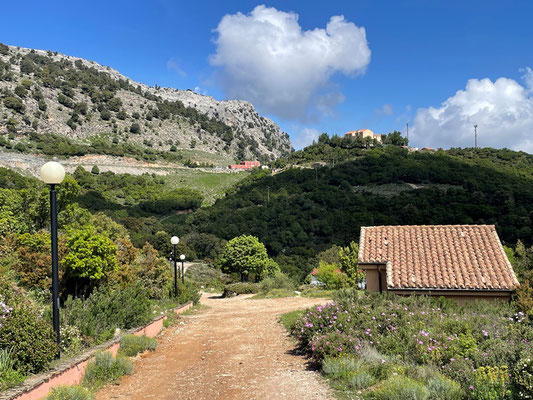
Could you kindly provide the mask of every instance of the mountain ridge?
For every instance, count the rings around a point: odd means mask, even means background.
[[[23,133],[30,130],[40,133],[52,133],[82,141],[102,134],[115,143],[123,141],[163,151],[177,151],[181,149],[194,149],[217,154],[223,152],[236,159],[257,158],[267,161],[290,153],[293,149],[288,136],[271,120],[258,114],[251,103],[243,100],[217,100],[212,97],[184,90],[151,86],[132,80],[111,67],[78,57],[49,51],[1,45],[0,50],[0,122],[0,133]]]

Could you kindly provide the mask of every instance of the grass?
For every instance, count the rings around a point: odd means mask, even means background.
[[[284,326],[286,330],[290,332],[295,325],[298,320],[302,317],[305,311],[301,310],[296,310],[281,315],[279,318],[279,322]]]
[[[133,372],[133,365],[130,359],[124,356],[118,356],[114,359],[110,352],[100,352],[95,355],[95,359],[88,364],[83,381],[83,386],[94,392],[107,384],[117,382],[123,375],[131,375]]]
[[[253,296],[251,299],[270,299],[279,298],[294,297],[297,295],[295,291],[281,288],[276,288],[264,293],[259,293]]]
[[[120,346],[120,354],[130,357],[134,357],[134,356],[147,350],[151,351],[155,350],[157,346],[157,342],[154,338],[148,337],[144,335],[139,336],[133,335],[126,335],[121,339]]]
[[[337,292],[337,290],[333,290],[317,289],[312,288],[310,289],[306,289],[302,291],[300,295],[301,297],[312,298],[316,298],[333,299]]]
[[[212,205],[216,199],[222,197],[227,192],[229,188],[233,186],[248,176],[248,173],[241,173],[211,172],[195,169],[177,169],[165,177],[168,183],[169,189],[181,187],[186,187],[197,190],[204,195],[204,205]]]

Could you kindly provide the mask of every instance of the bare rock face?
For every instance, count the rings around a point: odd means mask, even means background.
[[[260,116],[249,102],[237,100],[222,101],[190,91],[148,86],[131,80],[110,67],[103,66],[95,62],[48,51],[27,49],[0,44],[0,136],[10,133],[18,138],[24,133],[33,132],[40,134],[50,133],[67,137],[80,143],[91,144],[96,140],[106,140],[113,143],[130,143],[160,151],[192,150],[220,155],[224,154],[229,158],[271,160],[287,154],[293,150],[288,134],[280,131],[279,127],[270,119]]]

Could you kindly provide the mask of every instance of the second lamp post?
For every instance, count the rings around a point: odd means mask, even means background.
[[[171,238],[171,243],[173,246],[173,250],[174,270],[174,297],[177,297],[178,293],[177,284],[177,244],[179,243],[179,239],[176,235]]]

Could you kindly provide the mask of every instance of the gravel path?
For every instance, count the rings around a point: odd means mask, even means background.
[[[184,322],[165,331],[155,352],[135,362],[135,372],[132,376],[124,377],[119,385],[106,387],[97,394],[97,400],[118,399],[188,399],[193,400],[212,399],[333,399],[333,394],[317,372],[308,369],[307,362],[304,357],[291,354],[294,345],[277,319],[282,313],[326,302],[319,299],[294,298],[249,300],[249,295],[226,299],[215,298],[211,295],[203,294],[201,302],[210,308],[183,318]]]

